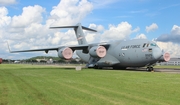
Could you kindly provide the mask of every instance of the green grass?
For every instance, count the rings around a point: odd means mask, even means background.
[[[173,69],[180,69],[180,66],[178,65],[173,65],[175,66],[171,65],[162,65],[160,66],[156,66],[153,68],[160,68]]]
[[[102,70],[84,69],[81,71],[76,71],[72,68],[64,68],[58,67],[37,65],[5,64],[0,64],[0,105],[141,105],[178,105],[180,101],[180,74],[167,73],[149,72],[130,71],[112,70]]]

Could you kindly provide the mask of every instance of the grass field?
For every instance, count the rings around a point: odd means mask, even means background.
[[[179,105],[180,101],[180,74],[168,73],[147,72],[133,71],[109,70],[102,70],[84,69],[80,71],[76,71],[72,68],[65,68],[49,66],[12,64],[0,64],[0,105]]]

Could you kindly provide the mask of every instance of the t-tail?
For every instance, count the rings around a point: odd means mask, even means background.
[[[85,36],[83,32],[83,28],[85,30],[93,31],[94,32],[98,32],[96,30],[88,28],[88,27],[81,26],[81,23],[76,24],[78,25],[72,26],[67,26],[53,27],[49,27],[52,28],[74,28],[74,29],[79,46],[80,45],[87,44],[87,42]]]

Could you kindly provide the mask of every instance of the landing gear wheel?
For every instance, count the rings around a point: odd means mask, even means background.
[[[95,64],[94,69],[98,69],[98,65],[97,67]]]
[[[147,67],[146,70],[149,71],[154,71],[153,67]]]
[[[102,69],[102,67],[100,67],[96,65],[95,64],[94,69]]]

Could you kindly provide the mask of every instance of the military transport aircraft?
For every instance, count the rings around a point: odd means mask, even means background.
[[[153,65],[157,62],[169,61],[170,59],[170,54],[168,53],[163,53],[163,52],[158,46],[155,42],[147,40],[148,39],[136,39],[125,41],[117,41],[106,43],[100,43],[88,44],[85,38],[83,31],[84,30],[82,29],[91,31],[96,32],[96,30],[85,27],[78,23],[77,25],[73,26],[49,27],[52,29],[59,28],[74,28],[74,29],[77,39],[79,45],[69,46],[62,46],[54,48],[49,48],[37,49],[29,50],[13,51],[9,51],[12,53],[25,52],[40,51],[44,51],[47,53],[51,50],[56,50],[60,58],[69,59],[71,59],[73,55],[73,52],[76,50],[77,55],[84,61],[87,62],[87,66],[88,68],[92,68],[99,69],[105,67],[113,67],[113,69],[125,69],[128,67],[142,67],[146,66],[148,71],[152,71],[153,69]]]

